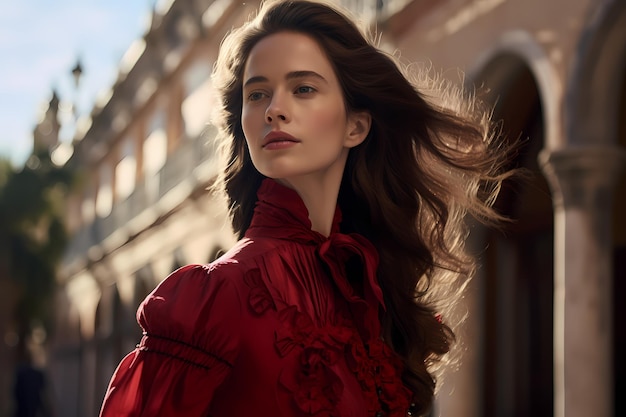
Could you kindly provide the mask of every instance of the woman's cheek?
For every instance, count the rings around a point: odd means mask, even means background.
[[[311,126],[317,130],[324,130],[335,129],[341,126],[345,121],[344,112],[336,106],[328,105],[314,111],[310,112],[309,121]]]

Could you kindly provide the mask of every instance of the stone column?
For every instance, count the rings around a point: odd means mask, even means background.
[[[615,185],[626,159],[624,152],[617,147],[603,146],[582,146],[552,151],[544,151],[540,156],[540,161],[552,189],[555,216],[554,361],[554,385],[555,417],[613,417],[612,332],[612,199]]]
[[[482,415],[482,394],[480,381],[482,376],[482,353],[484,349],[481,343],[481,337],[483,333],[482,316],[480,299],[483,285],[482,270],[468,285],[463,298],[455,308],[456,315],[467,316],[461,329],[455,329],[458,345],[454,344],[453,349],[461,349],[459,363],[454,363],[447,369],[442,379],[437,381],[439,385],[432,417],[451,416],[478,417]]]
[[[463,296],[449,313],[457,318],[465,318],[459,328],[452,329],[456,332],[457,341],[451,347],[457,351],[451,352],[454,359],[445,371],[443,377],[437,381],[438,388],[432,417],[452,416],[475,417],[484,416],[483,391],[483,379],[485,343],[485,331],[484,327],[485,319],[485,300],[486,272],[484,267],[477,269],[476,275],[467,285]],[[487,228],[474,220],[468,219],[470,232],[466,242],[467,251],[481,263],[489,233]]]

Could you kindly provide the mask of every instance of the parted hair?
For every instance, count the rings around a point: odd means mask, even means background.
[[[468,231],[466,219],[469,215],[488,224],[496,224],[501,218],[491,207],[507,174],[504,170],[508,150],[496,142],[490,115],[473,96],[415,67],[401,65],[398,58],[381,50],[367,33],[345,12],[325,3],[298,0],[265,2],[255,17],[229,34],[222,43],[212,78],[222,103],[216,121],[225,150],[225,165],[219,185],[225,192],[229,205],[233,229],[241,238],[250,224],[259,186],[264,177],[253,166],[241,126],[243,70],[251,50],[260,39],[277,32],[292,31],[308,35],[319,43],[333,67],[342,89],[347,112],[368,111],[371,115],[371,129],[364,142],[350,150],[340,190],[338,203],[343,215],[342,231],[364,234],[376,247],[380,256],[378,276],[387,308],[381,316],[382,336],[405,363],[404,382],[413,392],[416,411],[422,415],[431,408],[439,369],[448,359],[458,315],[448,314],[461,295],[466,282],[474,274],[475,262],[466,252],[464,245]]]

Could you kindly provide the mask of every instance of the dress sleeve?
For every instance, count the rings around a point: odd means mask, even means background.
[[[235,283],[236,268],[211,269],[207,266],[196,265],[184,267],[174,272],[149,295],[138,309],[137,318],[145,334],[137,348],[121,361],[110,382],[100,413],[100,417],[168,417],[179,416],[194,417],[207,416],[214,391],[229,374],[237,355],[240,336],[239,325],[241,314],[241,303]]]

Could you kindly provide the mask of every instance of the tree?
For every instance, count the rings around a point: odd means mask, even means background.
[[[46,329],[51,325],[52,307],[51,302],[55,284],[56,271],[67,242],[67,235],[63,221],[63,209],[64,197],[73,181],[73,175],[67,168],[54,165],[48,152],[40,152],[32,155],[21,170],[15,170],[7,160],[0,160],[0,280],[8,284],[14,291],[12,307],[8,317],[18,336],[18,355],[24,353],[26,348],[25,343],[34,323],[42,323]]]

